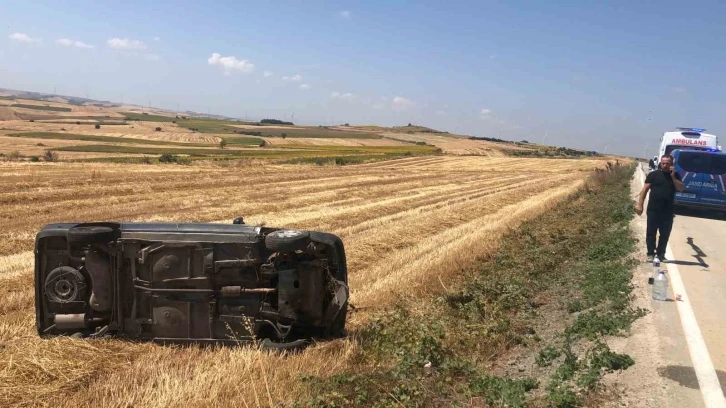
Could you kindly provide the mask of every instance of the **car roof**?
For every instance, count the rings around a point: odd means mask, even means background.
[[[702,136],[716,137],[715,135],[708,133],[703,132],[699,132],[685,131],[678,130],[676,131],[670,131],[664,132],[664,136],[682,136],[684,132],[685,133],[698,133]]]
[[[701,154],[722,155],[726,155],[726,152],[720,151],[699,150],[695,149],[691,149],[685,148],[687,149],[675,149],[670,153],[675,155],[676,151],[679,155],[682,152],[693,152]]]

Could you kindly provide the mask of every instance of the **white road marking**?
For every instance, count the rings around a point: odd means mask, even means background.
[[[681,295],[681,301],[676,301],[677,307],[691,358],[706,408],[726,408],[726,398],[723,393],[716,372],[694,313],[680,275],[677,265],[673,263],[666,263],[672,287],[673,293]],[[670,244],[666,248],[666,258],[670,260],[674,259]],[[640,179],[642,185],[643,177],[643,170],[640,166],[641,174]]]
[[[716,372],[694,313],[680,275],[677,265],[673,263],[666,263],[672,285],[673,293],[681,295],[681,301],[676,301],[677,307],[688,346],[691,358],[706,408],[726,407],[726,399],[722,391]],[[674,259],[670,244],[666,247],[666,259]]]

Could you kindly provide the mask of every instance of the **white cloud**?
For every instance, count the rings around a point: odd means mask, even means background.
[[[347,101],[351,101],[355,99],[356,97],[353,93],[349,93],[332,92],[330,96],[330,97],[334,99],[338,99]]]
[[[436,114],[441,116],[445,116],[446,114],[447,113],[443,110],[440,110],[436,111]]]
[[[112,48],[130,50],[143,50],[147,49],[146,44],[141,41],[128,39],[112,38],[107,41],[107,44]]]
[[[65,46],[71,46],[79,48],[89,49],[93,49],[95,47],[94,46],[84,43],[80,41],[75,41],[70,39],[63,38],[61,39],[55,40],[57,44]]]
[[[489,59],[494,60],[495,58],[496,60],[498,56],[495,54],[491,54],[490,56],[489,54]]]
[[[397,96],[393,98],[392,103],[394,109],[397,110],[407,110],[415,107],[415,103],[412,101],[406,98],[399,96]]]
[[[293,76],[284,76],[281,78],[285,81],[289,81],[298,82],[302,80],[303,78],[301,75],[297,74]]]
[[[155,41],[161,41],[160,37],[157,36],[152,39]]]
[[[158,61],[162,58],[156,54],[150,53],[148,53],[144,55],[144,57],[145,59],[151,61]]]
[[[486,119],[487,120],[492,118],[491,115],[492,111],[490,109],[484,108],[482,109],[481,109],[479,117],[482,119]]]
[[[38,38],[33,38],[24,33],[14,33],[9,36],[10,40],[11,39],[22,42],[29,43],[40,43],[42,39]]]
[[[342,11],[341,13],[340,11],[340,16],[347,19],[351,17],[351,12],[349,11]]]
[[[231,75],[231,70],[238,70],[247,73],[254,71],[254,64],[245,60],[239,60],[233,56],[222,57],[219,53],[213,53],[211,57],[207,60],[209,65],[217,65],[223,68],[225,75]]]
[[[264,77],[269,77],[273,76],[273,73],[270,71],[264,71],[263,74]]]
[[[311,85],[307,84],[302,84],[298,87],[303,90],[308,90],[312,88]]]

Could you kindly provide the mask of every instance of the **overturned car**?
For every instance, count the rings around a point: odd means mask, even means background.
[[[231,343],[259,338],[264,346],[274,348],[300,347],[310,338],[341,336],[344,332],[348,303],[347,269],[343,243],[337,236],[327,233],[248,226],[238,219],[232,224],[192,223],[69,223],[47,225],[37,234],[35,248],[35,297],[37,330],[41,336],[69,335],[87,337],[114,336],[167,343],[188,342]]]

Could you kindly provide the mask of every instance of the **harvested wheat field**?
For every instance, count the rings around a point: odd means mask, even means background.
[[[472,140],[465,137],[426,133],[383,133],[384,137],[393,139],[410,141],[415,142],[423,142],[435,145],[440,148],[446,153],[456,155],[477,155],[489,157],[501,157],[505,156],[505,151],[522,150],[529,150],[531,149],[522,148],[512,144],[500,143],[482,140]]]
[[[387,307],[398,300],[436,293],[466,264],[497,249],[499,238],[506,230],[543,212],[575,191],[594,168],[605,164],[599,161],[436,156],[411,158],[356,166],[252,166],[241,169],[207,166],[78,164],[66,163],[0,163],[0,291],[0,406],[154,407],[283,406],[310,395],[302,376],[325,376],[339,372],[354,363],[351,357],[356,349],[355,331],[367,318],[368,310]],[[350,338],[321,343],[294,355],[272,354],[249,347],[204,349],[197,347],[168,347],[115,340],[88,341],[65,338],[42,340],[35,333],[32,272],[34,235],[43,224],[60,221],[131,220],[228,222],[242,214],[248,222],[333,232],[344,240],[347,252],[352,303],[358,310],[349,315]]]
[[[76,125],[76,121],[59,123],[58,119],[46,122],[38,121],[33,122],[17,120],[3,121],[0,134],[6,133],[29,132],[51,132],[77,134],[95,136],[103,136],[122,137],[136,139],[154,140],[189,143],[212,144],[218,144],[221,139],[217,135],[193,132],[187,128],[183,128],[171,123],[153,122],[142,121],[125,124],[101,125],[101,129],[95,129],[93,125],[88,125],[88,120],[78,121],[82,123]],[[155,131],[156,127],[161,127],[163,131]]]

